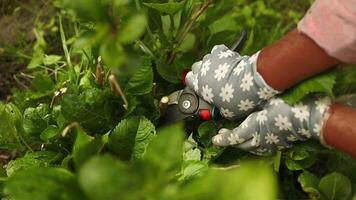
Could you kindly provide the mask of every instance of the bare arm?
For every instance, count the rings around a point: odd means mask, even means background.
[[[333,104],[330,109],[330,116],[325,125],[324,128],[323,134],[325,142],[329,145],[347,153],[351,155],[356,158],[356,109],[346,106],[339,104]]]
[[[269,85],[273,88],[281,91],[287,89],[296,84],[310,77],[328,69],[337,64],[342,63],[336,59],[330,56],[310,38],[297,30],[298,29],[294,29],[280,40],[262,50],[257,63],[257,69],[258,71]]]

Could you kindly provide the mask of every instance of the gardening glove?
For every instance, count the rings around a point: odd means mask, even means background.
[[[251,57],[247,56],[241,56],[237,53],[228,49],[225,45],[218,45],[213,48],[210,54],[204,56],[203,60],[193,64],[192,71],[187,74],[186,79],[187,85],[206,101],[214,105],[219,109],[222,116],[229,119],[234,119],[244,117],[253,111],[256,106],[261,105],[280,92],[275,90],[268,85],[257,71],[256,65],[258,53]]]
[[[274,98],[265,104],[263,109],[260,111],[252,113],[240,126],[232,130],[226,129],[221,129],[218,134],[212,138],[214,144],[220,146],[227,146],[231,145],[258,155],[268,155],[273,153],[277,150],[290,147],[294,141],[303,141],[310,138],[313,138],[323,142],[321,131],[324,123],[328,116],[328,111],[330,103],[330,98],[326,97],[322,98],[311,97],[293,106],[289,105],[279,98]]]

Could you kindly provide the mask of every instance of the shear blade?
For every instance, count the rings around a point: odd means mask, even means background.
[[[185,115],[180,112],[178,105],[174,104],[175,105],[169,105],[161,116],[158,125],[161,126],[170,125],[176,122],[181,121],[192,115]]]

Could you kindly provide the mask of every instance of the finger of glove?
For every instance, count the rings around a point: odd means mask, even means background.
[[[253,137],[252,136],[248,130],[246,131],[239,127],[232,130],[226,129],[220,129],[218,135],[214,136],[212,141],[214,142],[212,143],[218,146],[227,146],[241,144],[251,139]],[[248,121],[247,121],[244,123],[248,123]]]
[[[244,142],[240,144],[236,145],[234,145],[234,147],[245,151],[253,151],[258,147],[253,144],[253,140],[252,138],[248,140],[247,140]]]
[[[192,71],[194,74],[198,74],[200,70],[202,65],[202,61],[197,61],[199,62],[195,62],[192,66]]]
[[[198,85],[197,74],[195,74],[192,72],[188,72],[186,76],[186,80],[185,81],[187,86],[192,89],[196,92],[198,91]]]
[[[223,45],[215,45],[212,49],[211,54],[215,54],[220,52],[223,51],[229,50],[229,48],[222,44]]]

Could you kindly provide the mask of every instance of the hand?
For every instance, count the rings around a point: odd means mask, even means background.
[[[240,126],[232,130],[226,129],[221,129],[217,135],[213,137],[213,144],[220,146],[233,146],[250,152],[259,155],[266,155],[274,153],[277,150],[290,147],[293,141],[303,141],[310,138],[314,138],[323,142],[321,131],[328,115],[328,111],[330,103],[330,99],[327,97],[323,98],[309,98],[293,106],[288,105],[281,99],[275,98],[266,103],[262,111],[252,113]]]
[[[212,52],[204,57],[203,60],[196,63],[192,66],[192,71],[187,74],[186,79],[187,85],[205,100],[210,103],[215,105],[220,111],[222,116],[226,118],[233,119],[246,116],[253,111],[256,106],[261,105],[269,99],[279,93],[279,92],[268,86],[256,69],[256,65],[258,54],[251,57],[247,56],[241,56],[237,53],[230,50],[225,45],[218,45],[213,48]]]

